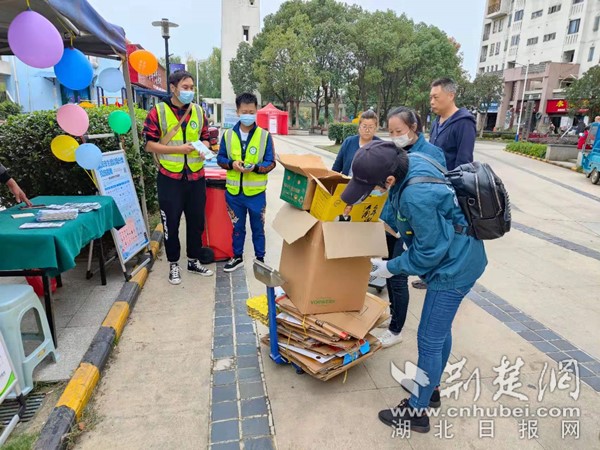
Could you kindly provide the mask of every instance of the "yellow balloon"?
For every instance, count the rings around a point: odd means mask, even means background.
[[[76,162],[75,153],[76,149],[79,147],[79,143],[72,137],[67,135],[59,135],[52,140],[51,145],[51,149],[53,154],[59,159],[66,162]]]
[[[156,58],[153,54],[146,50],[137,50],[129,55],[129,61],[132,67],[140,74],[147,76],[152,75],[158,68],[158,62]]]

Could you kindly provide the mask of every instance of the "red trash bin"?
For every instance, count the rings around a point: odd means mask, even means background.
[[[226,170],[219,168],[206,168],[205,175],[207,187],[205,217],[206,215],[205,230],[202,237],[203,246],[212,249],[214,253],[215,261],[222,261],[227,260],[233,257],[232,239],[233,227],[227,208],[225,195],[226,175]]]

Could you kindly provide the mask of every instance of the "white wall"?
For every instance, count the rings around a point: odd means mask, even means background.
[[[221,49],[222,54],[221,67],[221,96],[224,103],[235,103],[235,95],[229,79],[229,63],[236,55],[239,44],[243,39],[243,31],[244,27],[249,27],[249,42],[251,43],[254,37],[260,30],[260,0],[222,0],[222,14]]]

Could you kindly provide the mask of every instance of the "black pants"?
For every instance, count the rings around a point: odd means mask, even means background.
[[[182,213],[186,216],[186,227],[187,257],[191,259],[200,259],[202,244],[202,234],[204,230],[206,195],[206,183],[204,178],[196,181],[176,180],[159,173],[157,179],[158,198],[164,232],[166,254],[169,262],[179,262],[181,247],[179,237],[179,226]]]
[[[391,320],[389,330],[395,333],[401,333],[406,320],[409,302],[408,276],[404,275],[394,275],[386,281],[390,303]],[[389,259],[395,258],[403,253],[403,241],[386,233],[386,238],[388,247]]]

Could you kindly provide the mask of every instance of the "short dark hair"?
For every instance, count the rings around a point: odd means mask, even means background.
[[[398,117],[406,124],[412,129],[413,125],[416,125],[416,133],[422,133],[423,129],[422,123],[420,118],[418,114],[413,110],[404,106],[400,106],[390,111],[388,115],[388,121],[393,117]]]
[[[192,74],[184,70],[177,70],[169,75],[168,82],[172,85],[177,86],[183,79],[190,78],[194,81],[194,78]]]
[[[375,112],[373,110],[369,109],[369,110],[363,112],[360,117],[359,122],[359,123],[363,121],[364,120],[376,120],[377,122],[377,116]]]
[[[403,183],[407,175],[409,167],[409,163],[408,152],[404,151],[398,151],[398,165],[395,170],[391,175],[396,178],[396,185]]]
[[[236,103],[236,108],[238,109],[240,108],[242,104],[253,104],[258,107],[258,101],[257,96],[252,93],[245,92],[237,96],[235,101]]]
[[[451,93],[456,94],[457,90],[457,85],[455,81],[453,79],[445,77],[446,78],[440,78],[433,81],[431,85],[432,89],[434,87],[441,86],[442,89],[447,92]]]

